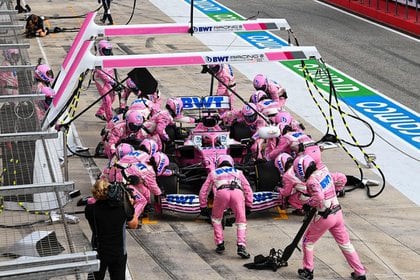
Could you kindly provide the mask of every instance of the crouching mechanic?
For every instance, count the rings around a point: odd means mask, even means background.
[[[349,234],[345,226],[340,204],[339,205],[331,174],[325,169],[317,169],[315,162],[309,155],[300,155],[295,160],[293,164],[295,172],[298,178],[306,182],[307,191],[310,197],[304,208],[316,207],[318,212],[314,219],[310,224],[303,238],[302,244],[303,258],[303,269],[298,270],[299,277],[302,279],[313,279],[314,261],[314,245],[321,237],[328,230],[335,239],[348,263],[354,271],[351,274],[352,279],[362,280],[367,279],[365,275],[366,271],[360,260],[358,255],[350,241]]]
[[[213,207],[211,217],[214,233],[214,240],[217,247],[216,252],[220,254],[225,250],[222,220],[225,209],[229,208],[234,212],[237,229],[237,254],[243,258],[249,258],[250,254],[246,250],[246,214],[250,213],[252,207],[253,193],[249,183],[242,172],[234,167],[234,162],[231,156],[227,155],[221,155],[216,159],[217,168],[210,172],[200,191],[199,197],[201,210],[201,214],[208,216],[209,212],[207,205],[209,192],[212,190],[214,197]]]

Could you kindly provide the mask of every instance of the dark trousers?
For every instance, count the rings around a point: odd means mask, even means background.
[[[115,258],[99,257],[100,261],[100,267],[99,271],[93,273],[88,275],[88,280],[103,280],[105,277],[106,271],[108,270],[110,277],[111,280],[125,280],[126,265],[127,259],[127,255],[125,255],[119,258]]]
[[[104,24],[107,19],[108,19],[109,23],[112,24],[113,24],[113,20],[110,11],[109,12],[110,8],[111,0],[102,0],[102,4],[104,9],[103,18],[102,16],[102,21]]]

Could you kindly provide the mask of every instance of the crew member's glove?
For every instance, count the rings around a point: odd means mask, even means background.
[[[304,204],[302,208],[305,213],[309,213],[312,207],[308,204]]]
[[[204,73],[202,74],[209,72],[209,69],[207,65],[202,65],[202,68],[201,73]]]
[[[173,175],[181,179],[185,179],[186,177],[186,175],[181,173],[177,170],[173,170]]]
[[[163,190],[161,190],[161,194],[159,195],[161,199],[162,198],[166,198],[167,196],[165,191]]]
[[[299,127],[303,130],[307,129],[306,128],[302,123],[299,123]]]
[[[205,208],[200,208],[200,215],[208,217],[212,216],[211,215],[211,210],[207,207],[203,207]]]
[[[247,206],[246,205],[245,210],[246,216],[249,216],[251,213],[251,207]]]
[[[114,91],[115,91],[119,92],[123,90],[125,88],[119,83],[117,83],[113,85],[113,87]]]

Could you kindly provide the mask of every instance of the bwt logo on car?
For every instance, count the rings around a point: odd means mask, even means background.
[[[183,103],[183,108],[186,109],[198,109],[202,108],[207,109],[212,109],[223,108],[224,96],[209,96],[203,100],[202,98],[198,97],[181,97],[181,99]]]
[[[254,203],[259,202],[261,202],[273,200],[274,197],[272,192],[254,192],[253,195],[253,201]]]
[[[195,195],[167,195],[166,200],[168,202],[176,203],[181,204],[190,204],[190,205],[194,204],[194,199],[195,201],[196,197]]]
[[[229,56],[213,56],[215,57],[206,56],[205,58],[206,62],[211,63],[219,63],[228,62],[229,60]]]
[[[194,32],[210,32],[214,29],[213,28],[212,26],[200,26],[198,27],[194,26],[193,29]]]

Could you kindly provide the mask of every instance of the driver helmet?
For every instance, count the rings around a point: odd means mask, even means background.
[[[256,90],[259,90],[266,91],[268,86],[268,81],[267,77],[263,74],[258,74],[254,77],[253,81],[253,85]]]
[[[98,51],[101,56],[111,56],[112,54],[112,45],[109,41],[105,40],[100,40],[98,44]]]
[[[306,181],[312,173],[316,170],[316,166],[315,162],[311,156],[307,155],[300,155],[294,160],[293,165],[294,171],[297,177],[302,181]]]
[[[157,142],[155,140],[147,138],[145,138],[141,143],[138,149],[147,153],[151,156],[153,156],[157,151],[158,153],[159,149]]]
[[[45,64],[40,64],[35,67],[34,75],[36,80],[41,81],[45,83],[50,84],[54,81],[54,74],[49,65]]]
[[[3,55],[6,60],[12,64],[16,64],[19,60],[19,49],[7,49],[3,50]]]
[[[53,99],[54,99],[56,92],[51,87],[44,86],[41,90],[41,95],[42,93],[45,97],[45,102],[47,106],[47,109],[51,104]]]
[[[269,99],[267,93],[261,90],[256,90],[258,91],[253,92],[250,97],[250,102],[256,104],[263,100],[268,99]]]
[[[134,132],[138,132],[142,126],[144,119],[140,111],[136,110],[132,110],[127,114],[126,121],[126,126],[129,132],[134,133]]]
[[[275,158],[274,163],[275,166],[279,171],[281,175],[285,175],[284,174],[289,168],[293,166],[293,159],[291,155],[287,153],[281,153]]]
[[[234,167],[234,162],[233,158],[229,155],[219,155],[216,160],[216,164],[217,168],[219,168],[225,166],[229,166]]]
[[[212,139],[211,137],[207,135],[203,135],[202,140],[202,147],[212,147]]]
[[[127,143],[120,143],[116,148],[116,154],[118,158],[119,159],[123,158],[126,155],[134,151],[135,150],[133,146]]]
[[[168,157],[165,153],[161,152],[157,152],[152,156],[151,157],[151,162],[153,166],[156,173],[156,176],[159,176],[163,174],[168,166],[170,162]]]
[[[166,103],[166,108],[170,113],[172,117],[175,117],[180,115],[182,111],[183,107],[183,103],[181,99],[179,98],[172,97],[168,99]]]
[[[244,119],[247,124],[252,124],[256,122],[258,117],[257,111],[257,107],[255,104],[251,103],[247,104],[245,104],[241,111]]]

